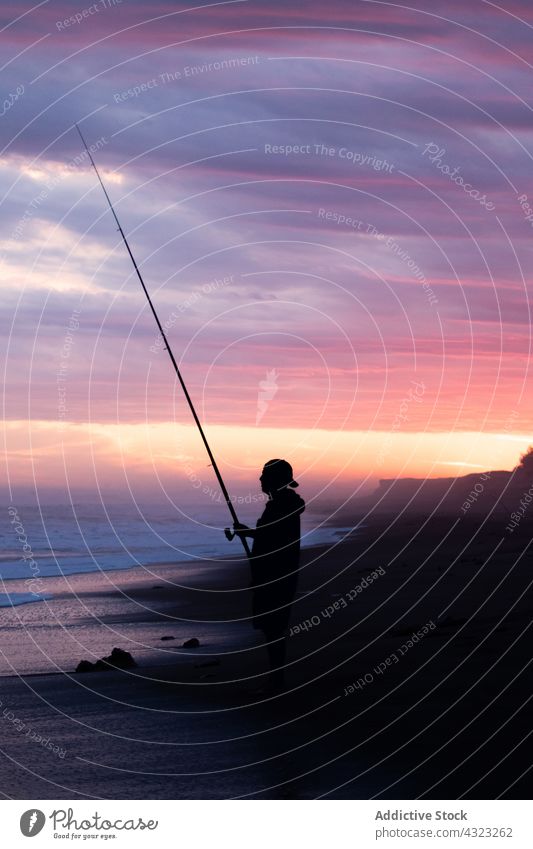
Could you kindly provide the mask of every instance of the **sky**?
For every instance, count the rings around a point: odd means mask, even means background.
[[[0,184],[4,436],[9,497],[16,500],[31,491],[85,499],[107,490],[137,498],[201,499],[216,483],[124,246],[74,126],[77,121],[88,141],[221,467],[235,493],[255,492],[262,462],[280,455],[292,462],[303,489],[320,500],[373,487],[380,478],[446,476],[514,466],[533,438],[529,353],[531,344],[530,285],[533,236],[532,7],[528,0],[394,3],[363,0],[323,3],[250,0],[210,3],[46,0],[35,5],[4,1],[0,13],[2,77]]]

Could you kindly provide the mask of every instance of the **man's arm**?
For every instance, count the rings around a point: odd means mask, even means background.
[[[256,529],[252,529],[245,525],[240,523],[234,523],[233,527],[235,534],[241,537],[246,537],[255,538],[256,533]]]

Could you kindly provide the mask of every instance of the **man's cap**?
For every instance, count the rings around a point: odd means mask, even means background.
[[[280,459],[273,459],[264,464],[263,472],[267,472],[275,477],[281,486],[289,486],[296,489],[299,485],[293,478],[293,470],[291,465],[286,460]]]

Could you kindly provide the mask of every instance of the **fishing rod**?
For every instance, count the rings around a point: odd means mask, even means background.
[[[105,196],[134,267],[136,273],[146,297],[174,369],[203,442],[220,487],[232,518],[235,525],[240,524],[235,510],[217,464],[186,386],[175,358],[140,271],[109,196],[86,142],[77,123],[75,125]],[[240,538],[247,556],[251,557],[251,552],[247,541],[244,535],[237,534]],[[234,537],[227,528],[226,535],[229,540]]]

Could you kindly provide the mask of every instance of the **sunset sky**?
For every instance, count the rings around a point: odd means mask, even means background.
[[[80,123],[151,292],[221,467],[236,491],[257,490],[257,469],[273,455],[291,460],[303,490],[332,494],[398,476],[447,476],[492,468],[512,468],[532,440],[530,284],[533,252],[533,115],[531,94],[533,5],[526,0],[396,3],[355,0],[328,3],[251,0],[194,4],[101,0],[95,3],[49,0],[33,6],[15,1],[2,3],[1,214],[2,336],[4,351],[4,425],[11,496],[36,490],[90,496],[99,489],[197,499],[199,488],[216,484],[145,300],[73,124]]]

